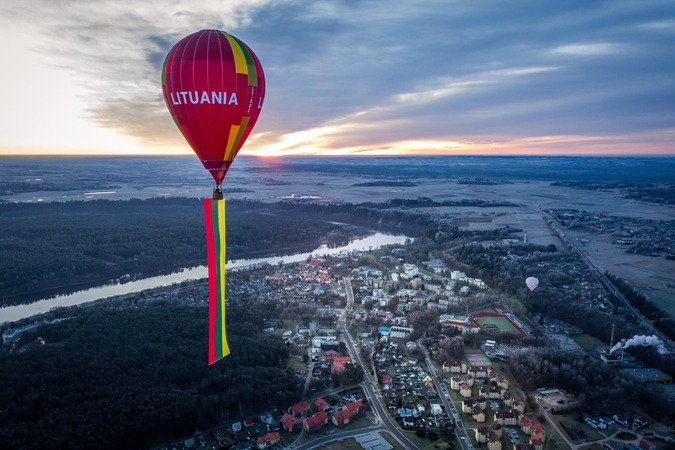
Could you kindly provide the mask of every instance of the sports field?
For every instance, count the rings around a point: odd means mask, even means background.
[[[492,366],[492,363],[483,352],[479,350],[475,350],[471,349],[472,350],[466,350],[465,353],[466,358],[468,359],[471,366]]]
[[[491,324],[495,326],[499,329],[499,332],[508,333],[521,334],[520,330],[512,324],[509,320],[504,317],[500,316],[501,317],[475,317],[475,321],[482,327],[488,324]]]

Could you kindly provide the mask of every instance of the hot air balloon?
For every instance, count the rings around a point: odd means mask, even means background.
[[[528,288],[532,291],[534,291],[537,287],[539,285],[539,281],[537,278],[533,277],[528,277],[525,281],[526,284]]]
[[[249,135],[258,118],[263,104],[265,92],[265,80],[262,67],[257,57],[249,47],[234,36],[219,30],[202,30],[180,40],[169,52],[163,65],[161,81],[165,101],[175,123],[216,183],[212,198],[204,199],[204,206],[207,242],[209,297],[209,345],[208,360],[210,365],[230,353],[226,337],[225,290],[226,235],[225,230],[225,201],[222,194],[221,185],[233,161]]]
[[[162,71],[162,87],[166,104],[176,124],[204,166],[211,174],[217,185],[221,184],[230,166],[249,135],[258,118],[263,104],[265,92],[265,80],[261,64],[249,47],[237,38],[222,31],[214,30],[203,30],[181,39],[168,53]]]

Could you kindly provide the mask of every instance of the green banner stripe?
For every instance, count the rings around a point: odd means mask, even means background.
[[[220,291],[222,270],[220,260],[221,244],[218,214],[219,201],[213,201],[212,214],[212,218],[214,238],[215,253],[217,302],[216,309],[215,332],[214,334],[216,359],[223,358],[222,351],[222,323],[221,319],[222,313],[222,300]]]

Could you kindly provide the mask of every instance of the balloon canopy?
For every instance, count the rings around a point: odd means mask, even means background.
[[[217,30],[202,30],[180,40],[168,53],[162,71],[162,87],[165,101],[174,121],[204,166],[211,174],[218,185],[222,182],[230,166],[249,135],[259,116],[265,96],[265,81],[262,67],[258,59],[248,46],[230,34]]]
[[[532,291],[534,291],[537,287],[539,285],[539,281],[537,278],[533,277],[530,277],[526,279],[525,282],[528,288]]]

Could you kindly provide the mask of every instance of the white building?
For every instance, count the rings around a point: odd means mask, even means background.
[[[406,327],[400,326],[392,326],[390,329],[390,337],[395,338],[405,338],[411,334],[413,330],[413,328]]]

